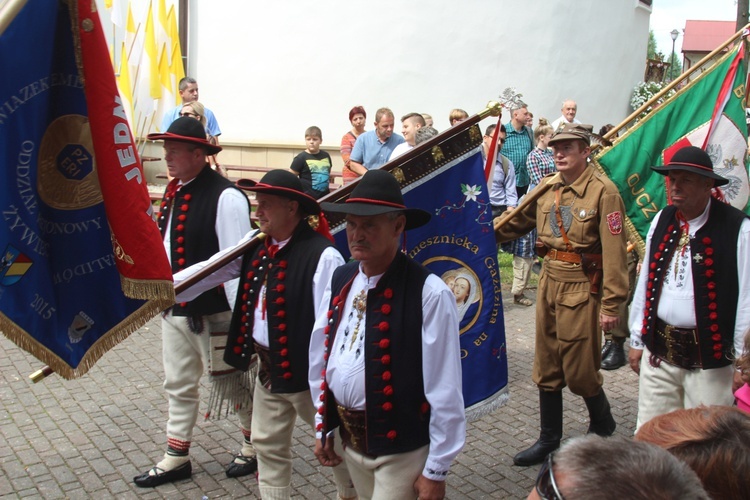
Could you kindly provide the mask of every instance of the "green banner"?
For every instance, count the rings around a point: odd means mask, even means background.
[[[731,181],[722,190],[725,199],[734,206],[750,214],[747,158],[747,130],[744,105],[746,66],[742,54],[743,45],[739,44],[738,48],[723,56],[710,68],[690,81],[686,81],[678,93],[615,140],[613,145],[602,150],[594,157],[594,161],[618,187],[625,204],[631,238],[642,249],[649,226],[654,217],[667,203],[665,177],[652,171],[649,167],[664,164],[678,148],[691,145],[703,148],[710,154],[716,172]]]

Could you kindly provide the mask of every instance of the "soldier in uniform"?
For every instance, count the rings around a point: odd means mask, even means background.
[[[630,334],[628,326],[629,322],[629,307],[633,298],[638,271],[639,256],[636,250],[632,249],[627,254],[627,267],[629,287],[626,301],[621,304],[620,309],[620,316],[621,320],[619,325],[611,330],[604,332],[605,343],[602,349],[602,357],[601,368],[605,370],[615,370],[627,364],[627,357],[624,351],[624,345]]]
[[[503,242],[518,238],[536,227],[538,232],[537,252],[544,258],[537,296],[535,357],[532,378],[539,388],[541,431],[537,442],[514,457],[515,465],[528,466],[542,462],[548,454],[558,448],[562,435],[562,389],[567,385],[573,393],[583,397],[590,414],[589,433],[611,436],[616,427],[607,398],[602,388],[602,377],[599,372],[601,360],[601,331],[615,328],[620,323],[619,308],[627,294],[626,241],[623,223],[623,202],[614,184],[587,163],[590,147],[591,125],[569,124],[555,134],[550,141],[559,175],[544,178],[552,186],[535,201],[531,202],[502,227],[496,229],[496,240]]]

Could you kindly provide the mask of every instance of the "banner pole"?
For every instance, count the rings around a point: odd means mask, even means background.
[[[745,30],[750,29],[750,22],[714,50],[699,61],[664,88],[626,118],[618,125],[603,136],[607,140],[617,136],[618,132],[622,129],[650,106],[661,98],[670,91],[679,85],[686,79],[696,71],[739,38],[741,37]]]
[[[559,172],[545,179],[523,198],[523,201],[512,210],[505,215],[498,216],[493,221],[493,225],[494,231],[496,231],[504,226],[507,222],[513,218],[522,210],[535,201],[552,187],[552,185],[558,182],[560,178]]]

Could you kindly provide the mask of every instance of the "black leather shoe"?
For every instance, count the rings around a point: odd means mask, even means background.
[[[602,359],[605,359],[610,351],[613,343],[613,341],[609,339],[606,339],[601,351],[601,355]]]
[[[164,471],[156,467],[140,475],[133,478],[134,483],[139,487],[155,487],[167,483],[183,479],[187,479],[191,477],[192,471],[191,461],[187,461],[186,463],[176,468],[169,471]],[[150,474],[151,470],[155,470],[156,474],[152,475]]]
[[[560,441],[545,442],[540,439],[529,448],[517,454],[513,457],[513,461],[514,465],[527,467],[541,463],[545,460],[548,455],[558,449],[560,445]]]
[[[602,388],[597,396],[583,398],[589,411],[590,419],[590,424],[587,433],[589,434],[594,433],[600,436],[605,437],[612,436],[615,431],[617,426],[611,412],[611,408],[605,393]]]
[[[243,477],[255,473],[257,470],[257,460],[256,456],[246,457],[240,454],[236,456],[235,460],[228,465],[226,469],[226,476],[231,478],[234,477]],[[239,460],[243,463],[238,463],[237,460]]]
[[[601,368],[605,370],[615,370],[626,365],[627,362],[625,356],[623,344],[615,341],[607,341],[611,344],[606,354],[603,358],[601,364]]]

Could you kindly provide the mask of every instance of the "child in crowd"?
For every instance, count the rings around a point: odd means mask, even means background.
[[[319,149],[322,142],[322,133],[320,128],[316,126],[306,128],[305,135],[306,150],[298,155],[294,158],[290,167],[291,171],[296,175],[298,175],[302,183],[305,193],[317,199],[329,193],[330,174],[332,165],[331,156],[326,152]]]
[[[744,340],[744,352],[736,361],[737,370],[740,370],[742,379],[745,383],[735,392],[736,403],[738,408],[746,412],[750,413],[750,329],[745,333]]]

